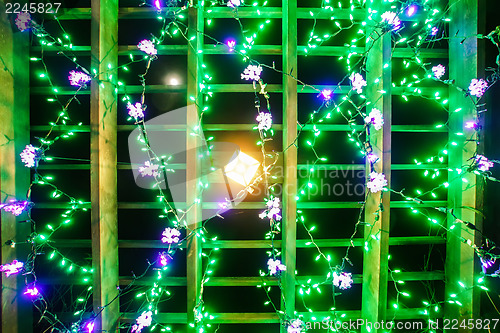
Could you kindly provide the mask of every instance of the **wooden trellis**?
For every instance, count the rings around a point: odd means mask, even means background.
[[[132,131],[134,125],[117,125],[117,97],[125,92],[120,90],[115,94],[112,82],[100,85],[93,81],[90,91],[80,92],[91,95],[91,123],[83,126],[58,126],[56,130],[73,130],[77,132],[91,132],[91,161],[90,165],[42,165],[39,169],[91,170],[92,241],[56,241],[58,247],[92,247],[94,270],[94,308],[96,312],[117,295],[116,285],[125,285],[131,281],[130,277],[118,276],[118,248],[155,248],[159,244],[146,241],[118,240],[118,210],[161,208],[160,203],[144,202],[117,202],[117,170],[131,168],[116,164],[117,133]],[[343,312],[347,319],[364,318],[373,322],[393,317],[395,309],[388,307],[387,299],[389,246],[398,246],[447,243],[446,272],[402,272],[398,278],[403,281],[437,280],[459,281],[472,285],[474,273],[474,255],[472,249],[454,237],[425,236],[413,237],[390,237],[389,230],[391,210],[407,208],[415,204],[407,201],[390,201],[388,192],[382,198],[384,209],[373,230],[381,231],[380,241],[371,246],[371,251],[364,253],[363,275],[354,275],[354,283],[362,283],[362,308]],[[0,72],[1,99],[0,108],[0,132],[14,140],[0,147],[1,191],[22,195],[28,183],[27,172],[18,159],[18,152],[28,143],[29,111],[27,93],[42,95],[50,93],[48,86],[28,89],[28,39],[12,33],[3,11],[0,44],[0,53],[8,70]],[[125,24],[133,24],[135,19],[154,18],[155,13],[147,8],[118,8],[118,0],[92,0],[92,8],[71,9],[59,16],[60,20],[90,20],[92,29],[91,46],[75,46],[73,51],[92,57],[92,68],[105,73],[108,66],[116,67],[119,55],[139,54],[134,45],[118,45],[118,18]],[[320,281],[318,276],[295,275],[297,249],[311,247],[307,240],[297,238],[296,209],[360,208],[359,202],[297,202],[294,197],[297,190],[297,171],[308,167],[297,162],[297,148],[291,146],[284,154],[284,173],[283,186],[288,189],[283,198],[283,241],[274,242],[281,247],[283,262],[288,268],[282,279],[285,303],[281,309],[292,317],[295,310],[296,286],[307,280]],[[367,65],[367,81],[381,80],[367,88],[367,96],[376,95],[381,89],[388,92],[375,106],[384,112],[385,123],[383,129],[372,135],[371,141],[381,160],[375,166],[390,179],[391,170],[417,170],[427,166],[391,163],[391,134],[400,132],[425,133],[447,132],[446,128],[424,125],[391,125],[391,97],[403,93],[403,89],[392,87],[391,68],[382,69],[391,58],[391,37],[387,35],[376,43],[369,53]],[[184,45],[159,45],[158,55],[187,55],[188,83],[180,86],[148,85],[145,90],[148,94],[185,91],[199,102],[203,99],[199,91],[201,58],[197,51],[202,50],[204,55],[229,53],[225,46],[204,45],[202,36],[206,19],[231,18],[232,9],[223,7],[199,8],[188,9],[188,24],[191,34],[195,35],[194,49]],[[297,74],[298,57],[306,54],[297,44],[297,21],[311,19],[311,12],[318,19],[330,19],[330,15],[317,8],[297,8],[297,0],[283,0],[282,7],[261,8],[258,14],[253,7],[238,8],[238,17],[254,19],[271,18],[282,19],[282,45],[257,45],[252,48],[252,55],[282,55],[284,73]],[[186,324],[194,320],[193,309],[199,298],[202,272],[200,252],[206,248],[236,249],[267,249],[271,242],[266,240],[228,240],[203,243],[195,236],[187,244],[187,277],[165,277],[162,283],[168,286],[187,286],[187,313],[160,313],[154,317],[158,322]],[[471,78],[477,77],[477,40],[471,37],[462,44],[460,39],[451,39],[449,51],[445,49],[421,50],[422,58],[449,58],[450,77],[457,77],[460,85],[466,87]],[[298,94],[318,93],[308,87],[299,87],[293,78],[284,74],[282,84],[268,84],[267,91],[283,93],[283,123],[274,125],[274,130],[282,132],[283,147],[288,147],[297,138]],[[475,174],[467,174],[467,183],[449,186],[447,201],[426,201],[422,207],[453,207],[456,215],[463,220],[476,221],[474,212],[463,207],[476,207],[477,192]],[[19,290],[22,280],[7,280],[2,277],[2,332],[29,332],[26,309],[18,304],[13,290]],[[476,0],[462,0],[452,8],[452,19],[449,26],[450,36],[458,31],[466,37],[477,33],[478,6]],[[279,323],[278,316],[274,313],[213,313],[212,323]],[[120,321],[131,322],[137,317],[137,313],[119,313],[119,302],[115,301],[104,309],[98,319],[96,329],[114,332]],[[462,113],[452,113],[450,135],[463,130],[464,120],[473,115],[473,106],[464,101],[463,93],[451,89],[449,110],[469,105]],[[214,277],[205,286],[241,287],[261,284],[259,277]],[[473,155],[475,142],[465,142],[450,154],[450,168],[461,167]],[[2,211],[2,243],[19,235],[26,235],[24,227]],[[450,318],[476,318],[478,302],[471,289],[459,313],[450,308],[448,314]],[[252,84],[212,84],[212,91],[230,93],[253,92]],[[212,124],[204,126],[207,131],[251,131],[254,124]],[[345,46],[319,46],[311,56],[339,56],[347,53]],[[203,208],[213,208],[217,203],[197,203],[188,213],[187,222],[196,227]],[[187,179],[194,179],[200,173],[195,150],[187,158]],[[421,308],[398,309],[397,319],[425,319]],[[379,197],[373,195],[367,200],[365,218],[367,222],[373,222],[374,214],[379,208]],[[315,241],[320,247],[347,247],[350,239],[323,239]],[[341,132],[350,130],[348,125],[321,124],[316,126],[322,131]],[[393,58],[412,57],[412,49],[396,48],[392,53]],[[237,209],[261,209],[264,203],[242,202]],[[354,239],[354,246],[362,246],[372,237],[367,227],[364,237]],[[2,246],[2,263],[12,259],[14,250]],[[66,208],[64,204],[37,203],[36,209]],[[187,201],[192,202],[199,195],[195,186],[187,189]],[[348,170],[353,165],[328,164],[324,167],[331,170]],[[350,10],[336,9],[336,19],[349,19]],[[49,130],[49,126],[31,126],[31,135]],[[126,86],[129,94],[143,92],[140,85]],[[197,147],[196,137],[187,135],[187,147]],[[45,47],[46,56],[57,56],[56,48]],[[354,12],[355,19],[363,19],[366,13],[361,10]],[[196,124],[199,118],[188,115],[187,124]],[[458,224],[454,231],[465,237],[465,230]],[[74,90],[61,88],[59,94],[72,95]],[[325,312],[313,314],[319,318],[331,315]],[[455,288],[447,284],[447,295]],[[312,314],[303,313],[305,320],[310,319]],[[363,170],[365,166],[356,164],[355,169]],[[268,285],[277,285],[276,281],[268,280]],[[424,95],[432,90],[421,88]],[[456,221],[450,217],[449,226]],[[109,77],[100,77],[105,83]]]

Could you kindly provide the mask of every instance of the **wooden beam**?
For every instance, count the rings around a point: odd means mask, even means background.
[[[188,233],[187,250],[187,318],[189,324],[195,324],[195,308],[201,311],[202,297],[201,291],[202,263],[201,254],[202,250],[200,234],[202,223],[202,218],[201,199],[201,190],[199,184],[199,178],[201,174],[201,166],[199,160],[201,141],[200,136],[192,136],[191,133],[198,132],[194,129],[198,126],[201,112],[200,107],[203,103],[203,95],[200,91],[202,55],[197,52],[202,49],[204,25],[203,12],[203,1],[197,1],[197,6],[188,8],[188,38],[194,38],[190,43],[188,50],[187,114],[186,122],[187,126],[186,133],[186,201],[190,207],[187,212],[186,219]],[[197,331],[196,325],[188,326],[187,330]]]
[[[365,210],[365,220],[368,225],[364,228],[365,249],[363,259],[362,315],[363,319],[372,322],[386,319],[387,295],[390,207],[391,209],[390,193],[384,191],[376,193],[368,192]],[[366,43],[369,50],[367,57],[367,87],[366,92],[369,100],[376,101],[366,108],[367,115],[373,109],[378,109],[383,113],[384,123],[383,128],[377,131],[370,125],[370,141],[373,148],[373,153],[380,157],[372,169],[368,162],[366,172],[368,181],[370,172],[384,173],[390,187],[391,171],[391,71],[391,32]],[[376,27],[371,36],[381,36],[381,29]],[[378,4],[371,8],[382,12],[382,5]],[[361,332],[368,332],[367,328],[363,327]],[[387,92],[381,95],[382,90]]]
[[[6,14],[4,2],[0,2],[0,60],[2,61],[0,74],[0,186],[2,203],[12,199],[25,200],[30,181],[30,170],[21,162],[19,154],[30,142],[29,123],[29,32],[13,31],[11,23]],[[1,294],[1,316],[2,322],[0,331],[5,333],[32,332],[32,306],[30,301],[23,297],[24,283],[24,277],[17,274],[9,277],[2,273],[1,280],[2,289]],[[9,263],[16,259],[25,263],[30,247],[25,245],[13,248],[4,244],[9,241],[23,243],[31,232],[31,223],[18,223],[27,217],[22,215],[17,218],[13,215],[2,210],[0,215],[1,235],[1,264]],[[28,282],[32,281],[31,276],[26,276]]]
[[[297,216],[297,203],[296,199],[297,189],[297,148],[294,144],[297,135],[298,105],[297,82],[294,78],[298,74],[297,65],[297,0],[283,0],[282,5],[283,16],[282,27],[283,70],[285,74],[283,74],[283,147],[284,151],[283,158],[284,173],[282,203],[283,201],[283,221],[282,263],[287,267],[282,276],[282,300],[281,308],[288,318],[295,318],[295,312],[296,239],[297,226],[296,222]],[[282,333],[288,332],[284,324],[281,328]]]
[[[445,313],[448,318],[456,318],[460,321],[479,317],[479,301],[474,284],[474,251],[469,245],[463,243],[460,239],[468,239],[474,243],[474,237],[470,233],[470,229],[459,223],[455,225],[455,218],[449,215],[448,222],[448,227],[455,226],[448,236],[446,255],[446,278],[445,299],[449,298],[450,294],[458,294],[462,306],[446,303]],[[463,0],[451,7],[450,36],[454,36],[450,41],[450,58],[449,62],[450,78],[454,78],[456,86],[467,89],[472,79],[478,77],[478,43],[476,38],[478,19],[478,2],[474,0]],[[477,147],[473,130],[465,128],[465,121],[476,119],[476,113],[471,98],[466,98],[464,92],[450,87],[449,106],[450,110],[462,108],[462,112],[450,113],[450,141],[457,141],[458,145],[449,150],[449,164],[451,169],[460,168],[469,163]],[[457,173],[449,173],[448,208],[453,208],[455,215],[460,219],[476,225],[476,215],[471,208],[475,208],[478,188],[476,186],[476,174],[467,172],[463,177],[467,182],[459,180],[451,181],[457,177]],[[464,137],[471,140],[457,140],[455,132],[464,132]],[[472,332],[472,330],[459,328],[459,332]],[[459,281],[466,285],[465,290],[459,286]]]
[[[118,76],[116,69],[118,61],[117,48],[118,34],[118,0],[92,0],[91,35],[92,52],[91,61],[91,70],[100,73],[98,80],[94,79],[91,83],[91,114],[90,119],[91,136],[91,213],[92,255],[94,272],[93,281],[93,302],[94,312],[100,315],[95,320],[95,332],[118,332],[119,304],[117,287],[119,284],[118,279],[117,178],[117,97],[115,91]]]

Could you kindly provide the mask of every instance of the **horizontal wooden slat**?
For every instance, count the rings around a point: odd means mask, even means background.
[[[219,240],[202,243],[203,248],[208,249],[218,248],[225,249],[267,249],[271,247],[271,241],[267,240]],[[389,237],[389,245],[394,246],[414,245],[437,244],[445,244],[445,238],[438,236],[415,236],[411,237]],[[159,240],[119,240],[119,248],[144,248],[159,249],[168,247]],[[347,247],[350,243],[354,246],[364,246],[364,240],[356,237],[351,243],[351,239],[315,239],[316,244],[321,247]],[[74,240],[51,240],[51,244],[59,248],[90,248],[91,244],[89,240],[83,240],[78,239]],[[296,244],[297,248],[314,248],[315,244],[310,244],[310,240],[298,239]],[[278,240],[273,242],[275,247],[280,248],[282,241]],[[182,243],[179,247],[184,248],[186,244]]]
[[[215,319],[206,322],[214,324],[258,323],[279,324],[279,319],[276,313],[210,313]],[[428,319],[428,314],[424,314],[425,308],[401,308],[396,310],[393,308],[388,308],[386,315],[386,320],[392,320],[395,316],[395,320],[421,319],[425,320]],[[187,313],[178,313],[170,312],[168,313],[159,313],[154,315],[155,322],[166,324],[187,324]],[[308,322],[313,322],[312,317],[315,317],[319,327],[323,319],[332,317],[332,312],[324,312],[316,311],[312,313],[306,312],[298,312],[297,315],[303,316],[303,321]],[[337,316],[342,316],[342,321],[356,320],[361,318],[361,310],[348,310],[346,311],[337,311]],[[135,322],[138,316],[134,311],[133,313],[122,313],[121,318],[121,322],[128,323]],[[75,320],[74,313],[57,313],[57,318],[64,322],[71,322]],[[433,314],[432,318],[442,318],[443,314],[442,312]],[[90,318],[90,313],[85,313],[83,316],[84,320]]]
[[[254,89],[252,84],[213,84],[209,86],[213,93],[245,93],[243,92],[253,93]],[[333,94],[345,95],[351,90],[351,86],[319,85],[314,85],[314,88],[310,86],[302,86],[298,85],[298,93],[308,93],[317,94],[324,89],[334,89]],[[173,93],[186,92],[187,87],[184,83],[180,85],[149,85],[145,88],[146,93]],[[441,87],[423,87],[417,87],[421,92],[421,96],[432,97],[438,92],[441,96],[447,96],[447,90]],[[121,86],[118,90],[118,94],[133,94],[142,93],[143,87],[139,85]],[[415,87],[408,88],[398,87],[391,88],[392,95],[401,95],[405,94],[409,96],[414,94]],[[53,91],[51,87],[33,87],[29,92],[34,95],[52,95]],[[57,95],[74,95],[78,89],[64,87],[58,87]],[[268,84],[266,88],[266,92],[281,93],[283,88],[281,84]],[[90,95],[90,90],[88,89],[78,91],[77,95]]]
[[[297,205],[299,209],[323,209],[346,208],[357,208],[361,207],[361,202],[301,202],[299,201]],[[408,201],[391,201],[391,208],[429,207],[445,207],[447,203],[446,201],[427,201],[421,204]],[[118,209],[161,209],[165,207],[159,202],[118,202]],[[60,203],[38,202],[34,207],[34,209],[66,209],[71,206],[69,203]],[[235,209],[261,209],[265,208],[265,202],[242,202],[237,205]],[[204,209],[219,209],[219,203],[215,202],[203,202],[202,204]],[[185,209],[187,204],[180,202],[176,202],[176,208]],[[88,202],[78,206],[84,208],[90,208],[90,204]]]
[[[364,164],[319,164],[314,168],[318,171],[360,171],[365,169],[366,165]],[[443,164],[391,164],[391,170],[424,170],[447,169],[447,165]],[[38,166],[38,170],[90,170],[90,164],[43,164]],[[172,164],[169,163],[168,166],[170,169],[181,170],[185,169],[185,164],[180,163]],[[132,165],[128,164],[119,164],[116,169],[123,170],[132,170]],[[296,170],[309,170],[312,165],[304,164],[299,164]],[[279,162],[275,165],[280,166]]]
[[[298,54],[310,56],[344,56],[350,53],[364,54],[365,49],[361,47],[329,46],[319,46],[310,51],[310,48],[306,54],[305,50],[306,46],[298,46]],[[252,55],[280,55],[282,51],[282,45],[255,45],[245,51]],[[187,45],[158,45],[156,48],[159,56],[164,55],[187,55]],[[230,50],[226,45],[217,44],[205,44],[203,48],[203,53],[211,55],[218,54],[234,54],[235,52]],[[418,56],[423,59],[430,58],[447,58],[449,53],[447,49],[425,49],[419,51]],[[30,51],[37,52],[44,51],[45,56],[57,56],[62,49],[57,46],[33,46]],[[121,45],[118,51],[118,56],[139,55],[145,54],[138,49],[136,45]],[[396,48],[393,54],[393,58],[407,58],[415,56],[415,50],[411,48]],[[70,50],[73,54],[81,56],[90,56],[90,46],[73,46]]]
[[[208,287],[253,287],[265,285],[270,286],[278,286],[279,280],[274,277],[267,277],[253,276],[251,277],[212,277],[204,285]],[[120,277],[120,285],[124,286],[133,283],[138,286],[149,286],[156,283],[161,286],[173,287],[176,286],[186,286],[187,282],[186,277],[176,277],[166,276],[160,281],[155,277],[144,277],[135,281],[131,276],[124,276]],[[403,272],[396,274],[394,281],[444,281],[444,271],[430,271],[428,272]],[[73,275],[66,277],[56,277],[44,278],[40,280],[43,283],[58,285],[82,285],[87,283]],[[325,280],[325,276],[297,276],[296,282],[296,286],[309,286],[318,283],[323,283]],[[353,284],[362,284],[362,274],[353,274]]]
[[[447,127],[442,127],[436,128],[436,126],[430,125],[392,125],[392,132],[418,132],[441,133],[447,132]],[[203,128],[206,132],[215,131],[252,131],[256,124],[204,124]],[[349,131],[353,128],[358,131],[363,129],[364,125],[357,125],[329,124],[317,124],[315,127],[321,131]],[[89,132],[90,130],[88,125],[77,126],[65,125],[58,125],[53,127],[53,131]],[[147,130],[156,130],[185,131],[185,126],[181,125],[148,125]],[[49,125],[35,125],[30,127],[32,132],[42,132],[49,131],[52,127]],[[132,131],[138,127],[134,125],[118,125],[118,131]],[[273,124],[273,130],[278,131],[282,130],[282,124]],[[301,130],[310,131],[314,128],[310,125],[305,125]]]

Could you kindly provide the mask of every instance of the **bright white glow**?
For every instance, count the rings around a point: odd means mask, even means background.
[[[240,151],[237,157],[225,166],[224,171],[227,177],[244,186],[248,186],[254,177],[256,172],[259,167],[260,163],[255,159],[248,155]]]
[[[178,85],[180,84],[178,79],[176,78],[171,78],[169,81],[170,85]]]

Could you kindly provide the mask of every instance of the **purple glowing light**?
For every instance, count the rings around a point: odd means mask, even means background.
[[[439,31],[439,28],[435,27],[434,26],[431,30],[431,34],[432,36],[436,36]]]
[[[379,159],[378,156],[373,153],[369,153],[367,156],[367,158],[370,163],[374,163]]]
[[[330,100],[332,96],[332,90],[328,89],[323,89],[321,92],[321,94],[322,98],[326,101]]]
[[[473,129],[477,128],[478,124],[476,122],[472,121],[468,121],[467,123],[466,121],[465,128],[469,129]]]
[[[68,79],[70,81],[70,85],[75,86],[85,87],[90,80],[91,82],[91,77],[83,72],[71,70],[69,74]]]
[[[13,215],[18,216],[23,213],[23,212],[28,206],[28,201],[21,201],[11,200],[9,204],[0,205],[0,209],[2,209],[7,212],[11,212]]]
[[[230,0],[227,2],[227,6],[233,8],[239,7],[241,4],[241,0]]]
[[[165,252],[160,252],[159,255],[158,260],[160,264],[160,265],[164,267],[168,265],[168,254]]]
[[[226,43],[229,48],[229,50],[232,52],[233,51],[236,44],[236,41],[234,40],[228,40],[230,41],[226,41],[228,42]]]
[[[410,7],[409,5],[407,12],[407,16],[409,17],[413,16],[416,12],[418,8],[416,5],[411,5]]]
[[[31,296],[31,297],[35,297],[39,295],[40,294],[38,289],[35,287],[31,288],[27,288],[25,292],[23,294]]]
[[[477,155],[475,159],[476,165],[477,163],[477,168],[481,171],[487,171],[492,167],[494,166],[494,163],[488,160],[489,159],[482,155]]]
[[[13,260],[12,263],[8,264],[0,265],[0,272],[4,272],[6,275],[8,277],[13,274],[17,274],[23,268],[24,264],[23,262],[20,262],[16,260]]]
[[[160,0],[155,0],[154,3],[155,8],[159,11],[163,8],[162,7]]]
[[[86,328],[88,333],[92,333],[94,332],[94,328],[95,324],[94,322],[90,322],[84,327]]]

